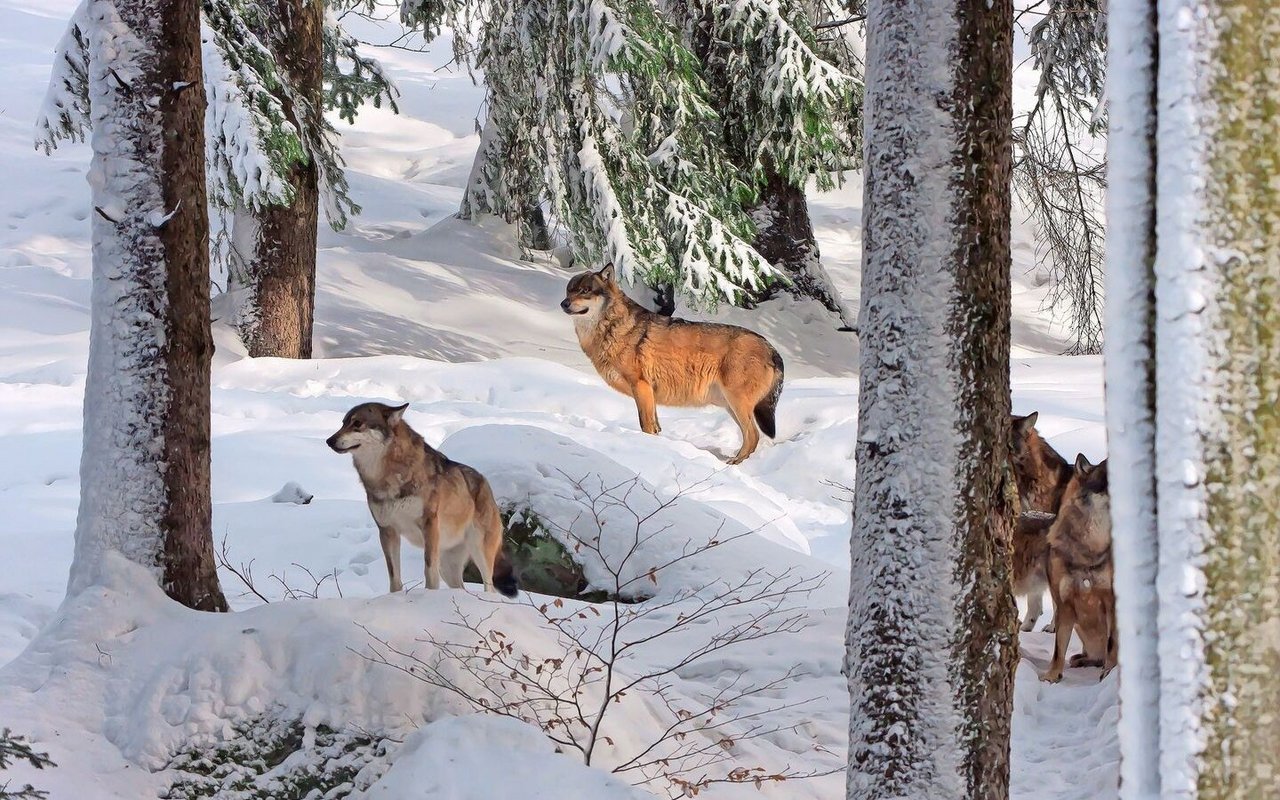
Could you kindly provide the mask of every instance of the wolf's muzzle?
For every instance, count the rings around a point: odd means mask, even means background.
[[[327,439],[326,438],[326,443],[331,449],[340,454],[348,452],[353,448],[341,448],[337,443],[338,434],[336,433]]]

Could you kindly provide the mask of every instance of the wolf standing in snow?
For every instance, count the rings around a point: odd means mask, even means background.
[[[402,591],[399,554],[401,537],[424,549],[426,587],[438,589],[442,576],[448,587],[461,588],[468,559],[478,568],[486,591],[497,591],[514,598],[519,587],[503,548],[503,523],[488,481],[474,468],[452,461],[428,445],[402,418],[408,404],[395,407],[376,402],[357,405],[345,415],[341,428],[326,441],[337,453],[351,453],[379,533],[389,575],[391,592]]]
[[[570,279],[561,306],[565,313],[573,316],[579,344],[607,384],[635,400],[642,431],[655,435],[661,431],[655,406],[719,406],[728,409],[742,432],[742,447],[727,463],[738,464],[751,455],[758,445],[760,431],[772,439],[775,435],[775,413],[783,382],[783,363],[779,354],[762,336],[740,327],[725,324],[694,322],[661,316],[645,309],[625,295],[615,281],[612,263],[597,272],[589,271]]]
[[[1094,466],[1081,454],[1077,458],[1071,479],[1064,492],[1058,515],[1049,532],[1048,582],[1055,608],[1056,641],[1052,661],[1042,680],[1055,683],[1062,679],[1065,656],[1073,631],[1078,633],[1084,649],[1069,660],[1070,667],[1100,666],[1103,678],[1117,665],[1118,645],[1111,550],[1111,532],[1107,461]]]
[[[1035,427],[1039,414],[1034,412],[1028,416],[1012,416],[1013,469],[1023,513],[1012,542],[1014,594],[1027,597],[1027,613],[1020,630],[1026,632],[1032,631],[1043,610],[1043,594],[1047,587],[1048,523],[1058,512],[1063,494],[1073,474],[1071,466],[1039,434]],[[1051,623],[1045,630],[1054,630]]]

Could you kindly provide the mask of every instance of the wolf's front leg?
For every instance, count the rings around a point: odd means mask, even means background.
[[[633,391],[633,396],[636,402],[641,429],[646,433],[657,434],[661,431],[656,412],[656,402],[652,386],[649,382],[642,380],[635,384]]]
[[[400,551],[400,545],[401,537],[394,529],[379,525],[379,537],[389,575],[389,593],[396,593],[404,590],[401,578]]]
[[[1048,669],[1041,677],[1042,682],[1057,683],[1062,680],[1066,657],[1066,653],[1075,625],[1075,618],[1074,607],[1068,604],[1059,603],[1055,605],[1055,623],[1056,628],[1054,653]]]
[[[440,529],[438,516],[430,513],[424,521],[424,575],[426,587],[432,590],[438,589],[441,581],[441,571],[439,545],[440,537]]]

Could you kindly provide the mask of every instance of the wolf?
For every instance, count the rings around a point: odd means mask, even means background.
[[[447,586],[461,589],[464,569],[469,559],[478,568],[486,591],[515,597],[519,585],[503,547],[504,527],[495,499],[487,480],[475,469],[451,460],[430,446],[402,419],[409,404],[394,406],[374,402],[357,405],[345,414],[341,428],[325,441],[338,454],[350,453],[367,496],[368,506],[377,525],[389,575],[391,593],[403,590],[400,569],[400,538],[424,549],[426,587],[438,589],[442,577]]]
[[[772,439],[776,434],[776,410],[783,385],[784,367],[780,354],[764,337],[743,328],[725,324],[694,322],[654,314],[627,297],[615,281],[612,263],[597,271],[587,271],[569,280],[561,310],[573,317],[578,341],[604,381],[614,389],[635,399],[641,430],[656,435],[661,431],[655,406],[719,406],[727,409],[742,431],[741,448],[727,463],[740,464],[757,449],[761,432]]]
[[[1092,466],[1081,453],[1076,460],[1072,477],[1063,495],[1058,515],[1049,532],[1048,582],[1055,609],[1056,638],[1053,658],[1042,680],[1053,683],[1060,681],[1072,632],[1077,632],[1085,649],[1069,660],[1069,666],[1100,666],[1103,679],[1118,664],[1118,644],[1114,590],[1114,575],[1111,557],[1111,532],[1107,461]]]
[[[1027,416],[1012,416],[1012,465],[1023,513],[1013,539],[1013,570],[1015,594],[1027,597],[1027,613],[1020,630],[1031,632],[1043,611],[1043,597],[1047,584],[1048,543],[1046,534],[1053,516],[1057,514],[1063,493],[1072,476],[1072,467],[1039,434],[1035,427],[1038,417],[1038,411]],[[1052,623],[1045,629],[1052,631]]]

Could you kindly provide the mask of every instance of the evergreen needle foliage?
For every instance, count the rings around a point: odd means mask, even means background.
[[[766,161],[798,181],[829,166],[840,143],[830,120],[852,90],[850,80],[811,51],[804,27],[776,0],[681,4],[639,0],[403,0],[402,17],[432,40],[445,27],[452,28],[457,59],[484,72],[489,96],[480,147],[460,213],[486,212],[525,224],[546,201],[567,231],[576,257],[591,264],[613,261],[623,279],[677,287],[694,303],[709,307],[724,299],[736,303],[781,277],[751,245],[755,227],[744,210],[754,202]],[[721,109],[707,81],[707,66],[689,46],[708,12],[707,35],[730,38],[713,65],[742,82]],[[737,126],[730,144],[726,125]]]

